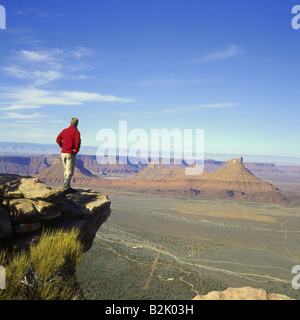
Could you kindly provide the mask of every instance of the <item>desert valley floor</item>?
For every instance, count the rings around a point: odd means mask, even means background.
[[[84,262],[77,270],[77,277],[86,299],[114,300],[119,299],[191,299],[198,294],[205,294],[214,290],[223,290],[229,287],[251,286],[257,288],[262,288],[271,292],[285,294],[296,299],[300,299],[300,292],[292,288],[291,282],[295,274],[291,273],[293,266],[300,264],[300,206],[243,202],[224,200],[197,199],[128,192],[111,189],[100,190],[107,193],[112,202],[112,214],[98,232],[91,250],[87,252]]]
[[[224,290],[230,287],[250,286],[256,288],[261,288],[273,293],[281,293],[298,300],[300,299],[300,291],[292,288],[292,279],[297,275],[292,273],[293,267],[300,265],[300,166],[277,166],[267,163],[244,163],[243,158],[232,159],[227,162],[207,160],[205,170],[200,176],[187,177],[185,167],[168,167],[150,162],[142,167],[118,164],[114,166],[100,167],[95,156],[85,156],[77,160],[72,184],[76,188],[85,188],[104,193],[111,199],[111,215],[98,231],[91,249],[87,252],[83,263],[77,270],[77,277],[85,299],[113,300],[168,299],[184,300],[216,290]],[[61,187],[63,182],[63,167],[59,157],[15,157],[3,156],[0,160],[0,172],[35,176],[47,185],[53,187]]]

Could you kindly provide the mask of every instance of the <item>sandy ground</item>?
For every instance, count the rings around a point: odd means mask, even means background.
[[[112,201],[112,212],[110,217],[98,232],[92,249],[88,252],[84,263],[78,271],[79,278],[88,299],[190,299],[196,294],[205,294],[210,291],[224,289],[230,287],[250,286],[288,295],[300,300],[300,293],[292,288],[291,283],[293,276],[291,272],[293,266],[300,264],[300,208],[294,206],[237,202],[225,200],[213,200],[181,198],[106,190],[109,197]],[[148,290],[142,289],[152,273]],[[154,271],[153,264],[161,247],[161,251]]]

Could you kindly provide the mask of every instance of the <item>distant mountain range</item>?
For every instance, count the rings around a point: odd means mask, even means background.
[[[42,144],[22,142],[0,142],[0,155],[46,155],[59,154],[61,150],[58,145],[54,144]],[[229,161],[230,159],[237,158],[242,156],[246,162],[267,163],[274,163],[275,165],[292,166],[300,166],[300,157],[292,157],[259,155],[237,154],[227,154],[205,153],[205,159],[213,159],[217,161]],[[82,145],[80,152],[81,155],[96,155],[98,147]]]
[[[35,176],[40,174],[45,170],[51,166],[54,162],[58,164],[60,158],[60,154],[46,154],[44,155],[14,155],[10,156],[6,155],[0,155],[0,173],[7,173],[23,175],[31,175]],[[131,164],[129,160],[121,158],[122,162],[118,157],[116,164],[99,164],[95,155],[83,155],[81,154],[77,156],[77,163],[79,168],[88,170],[93,175],[99,177],[124,177],[136,174],[140,172],[147,167],[147,164]],[[284,169],[281,166],[280,169],[272,163],[245,163],[245,165],[251,172],[267,179],[270,175],[274,175],[278,176],[282,174]],[[210,159],[204,160],[204,169],[209,172],[216,170],[226,164],[226,161],[218,161]],[[187,164],[175,165],[172,162],[168,165],[164,165],[164,169],[173,168],[178,171],[178,168],[186,168]],[[294,172],[298,167],[293,167]],[[160,175],[163,173],[160,170]]]
[[[272,163],[244,163],[242,158],[228,161],[219,161],[208,159],[204,161],[204,173],[194,176],[186,176],[187,164],[175,165],[172,161],[170,165],[156,164],[150,161],[146,164],[126,164],[118,159],[116,164],[99,164],[95,155],[81,155],[77,155],[75,172],[72,182],[73,186],[92,187],[111,187],[144,192],[203,197],[252,201],[263,202],[285,203],[286,194],[277,189],[280,181],[282,186],[290,185],[289,189],[284,188],[283,190],[299,193],[300,167],[278,166]],[[36,176],[43,182],[50,186],[61,186],[63,182],[63,167],[59,153],[50,155],[28,155],[0,156],[0,173]],[[273,181],[277,182],[274,187]]]
[[[0,142],[0,155],[43,155],[58,154],[62,151],[61,150],[57,144],[44,144],[16,142]],[[83,154],[96,154],[97,149],[96,147],[82,146],[81,149],[80,153]]]
[[[150,163],[147,168],[135,175],[126,179],[128,182],[128,187],[132,184],[138,189],[156,193],[195,196],[200,198],[229,199],[259,202],[280,203],[286,203],[286,193],[279,190],[270,183],[259,178],[248,170],[245,166],[242,158],[238,159],[233,159],[222,165],[217,169],[211,172],[205,171],[199,175],[189,176],[185,174],[185,168],[166,168],[161,165],[154,165]]]

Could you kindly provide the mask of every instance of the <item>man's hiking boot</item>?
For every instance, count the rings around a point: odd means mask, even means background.
[[[63,193],[66,194],[64,195],[69,194],[76,193],[78,191],[72,188],[70,188],[65,190],[64,191]]]

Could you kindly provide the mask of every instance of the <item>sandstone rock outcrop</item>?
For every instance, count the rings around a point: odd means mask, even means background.
[[[250,287],[243,287],[241,288],[229,288],[224,291],[213,291],[205,295],[198,295],[192,299],[194,300],[294,300],[281,294],[270,293],[263,289],[258,289]]]
[[[0,174],[0,249],[6,248],[15,250],[26,249],[30,246],[31,241],[38,241],[43,229],[51,228],[64,229],[69,229],[76,226],[80,231],[79,238],[82,242],[86,251],[92,246],[93,240],[97,231],[110,215],[110,201],[106,195],[89,190],[81,189],[76,193],[67,195],[63,194],[62,189],[52,189],[48,187],[37,178],[27,177],[23,177],[16,175]]]
[[[257,177],[246,168],[243,162],[242,158],[229,160],[225,165],[212,172],[204,171],[199,175],[192,175],[190,176],[185,174],[185,168],[167,168],[161,165],[150,165],[145,169],[136,175],[127,179],[128,185],[132,184],[137,188],[151,188],[155,191],[173,193],[181,195],[195,195],[199,197],[205,197],[215,199],[232,199],[236,200],[260,202],[277,203],[286,203],[286,195],[271,184]]]
[[[46,156],[0,156],[0,173],[6,173],[24,175],[36,175],[38,174],[50,166],[50,165]]]
[[[64,178],[64,170],[61,158],[54,158],[52,165],[44,170],[36,176],[40,179],[39,180],[48,185],[55,186],[63,185]],[[76,159],[74,174],[71,181],[71,185],[84,186],[96,186],[100,185],[101,180],[94,175],[87,169],[84,166],[82,160]]]

